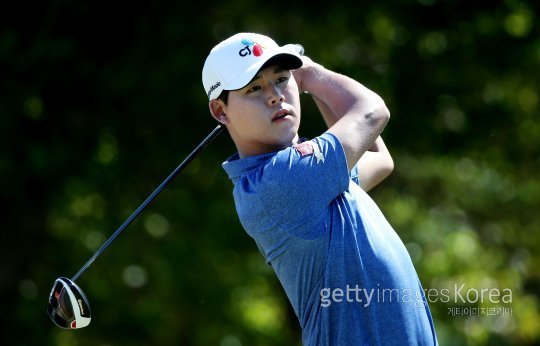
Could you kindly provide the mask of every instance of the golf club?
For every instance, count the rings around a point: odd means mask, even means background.
[[[91,318],[90,306],[85,295],[75,281],[94,261],[142,211],[179,173],[199,153],[214,139],[224,130],[219,123],[217,126],[155,190],[119,228],[107,240],[80,269],[71,279],[64,277],[59,277],[56,281],[50,293],[47,312],[52,321],[59,327],[69,329],[75,329],[84,327],[90,324]],[[300,55],[304,55],[304,48],[299,44],[288,44],[283,47],[292,52]]]
[[[59,277],[55,282],[50,294],[47,312],[52,321],[59,327],[69,329],[75,329],[84,327],[90,324],[91,318],[90,306],[85,295],[78,285],[74,282],[94,261],[118,236],[143,210],[193,159],[199,153],[214,139],[223,131],[223,127],[219,124],[207,136],[174,170],[153,192],[135,211],[106,241],[79,270],[71,279],[64,277]]]

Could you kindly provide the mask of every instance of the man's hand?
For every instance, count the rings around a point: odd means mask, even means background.
[[[322,68],[322,66],[318,64],[317,64],[310,58],[308,56],[302,55],[301,58],[303,62],[303,66],[298,69],[294,70],[292,70],[292,73],[295,79],[298,86],[299,92],[302,93],[306,91],[303,87],[303,79],[306,74],[312,73],[316,70],[312,67],[318,67]]]

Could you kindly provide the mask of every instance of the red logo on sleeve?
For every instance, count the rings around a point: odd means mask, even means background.
[[[307,141],[296,145],[294,145],[294,147],[298,153],[299,152],[301,156],[305,156],[308,155],[313,154],[313,148],[310,142],[308,141]]]
[[[324,164],[324,156],[320,150],[318,145],[316,142],[312,141],[308,141],[295,145],[294,146],[295,150],[302,156],[310,155],[314,155],[318,164],[321,160]]]

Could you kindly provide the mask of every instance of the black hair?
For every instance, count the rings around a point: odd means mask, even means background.
[[[222,100],[225,104],[226,106],[228,101],[229,90],[223,90],[218,97],[218,99]]]

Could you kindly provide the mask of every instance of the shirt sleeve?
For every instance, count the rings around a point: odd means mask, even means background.
[[[350,173],[351,180],[354,182],[358,185],[360,185],[359,176],[358,168],[358,164],[356,164],[352,169]]]
[[[262,172],[264,184],[260,196],[262,202],[272,219],[285,230],[294,235],[302,237],[313,237],[308,233],[314,229],[316,224],[321,222],[327,212],[331,202],[348,188],[350,178],[344,151],[340,142],[333,134],[327,132],[312,140],[283,150],[276,154],[264,167]]]

